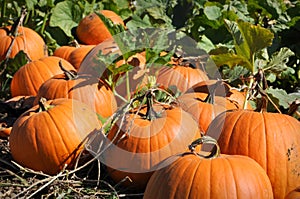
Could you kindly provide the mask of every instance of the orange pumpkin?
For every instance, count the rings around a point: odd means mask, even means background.
[[[157,83],[167,88],[171,86],[176,86],[178,90],[182,93],[186,91],[193,86],[193,85],[202,81],[205,81],[209,79],[205,72],[197,68],[192,68],[188,66],[183,66],[175,64],[174,66],[170,67],[162,67],[159,71],[158,75],[157,76]]]
[[[68,61],[78,70],[81,64],[81,63],[85,57],[95,46],[96,45],[81,45],[80,47],[75,49],[69,54]]]
[[[300,122],[294,118],[285,114],[262,112],[263,113],[246,110],[236,110],[232,111],[224,112],[214,119],[208,129],[207,134],[217,139],[222,152],[228,154],[246,155],[257,161],[267,173],[271,182],[275,199],[283,199],[287,193],[299,186],[300,178],[300,161],[299,157],[300,151]]]
[[[272,187],[269,179],[265,172],[260,165],[250,158],[245,156],[220,154],[218,149],[215,154],[203,155],[190,152],[172,156],[163,162],[168,165],[154,172],[147,185],[143,199],[150,199],[157,198],[170,199],[194,198],[215,199],[242,199],[273,199]],[[205,136],[196,141],[204,143],[216,144],[216,141],[211,142],[209,138]]]
[[[145,106],[140,109],[135,109],[127,113],[124,117],[124,119],[120,118],[107,134],[108,139],[112,141],[113,145],[106,150],[103,155],[103,163],[108,166],[107,170],[112,179],[116,182],[120,182],[128,175],[132,182],[126,181],[121,185],[136,189],[143,190],[154,170],[158,168],[158,164],[166,158],[170,156],[188,150],[187,146],[191,141],[200,136],[200,132],[196,123],[189,114],[184,111],[179,107],[169,106],[162,106],[155,103],[152,108]]]
[[[45,101],[35,106],[20,116],[13,126],[10,137],[10,148],[14,160],[21,165],[37,171],[41,171],[48,174],[55,174],[64,168],[66,163],[68,169],[72,168],[79,154],[84,149],[85,138],[92,132],[100,128],[101,125],[95,113],[85,104],[76,100],[66,99],[54,99],[56,100]]]
[[[100,18],[96,13],[92,13],[82,19],[79,23],[76,29],[76,34],[79,39],[82,43],[92,45],[96,45],[106,40],[107,39],[112,38],[112,36],[108,29]],[[119,24],[124,26],[124,23],[121,17],[114,12],[109,10],[101,10],[100,13],[109,19],[115,24]]]
[[[17,33],[13,33],[12,26],[9,26],[1,28],[0,45],[0,61],[4,60],[6,57],[7,52],[13,40],[14,40],[9,57],[9,58],[13,58],[16,54],[22,50],[26,53],[31,60],[37,60],[46,56],[47,56],[47,52],[46,45],[43,39],[38,33],[31,29],[27,27],[18,27],[18,29]]]
[[[77,75],[76,71],[71,71],[65,70],[64,73],[56,75],[44,82],[39,89],[37,95],[35,104],[38,102],[39,98],[44,97],[48,99],[64,98],[75,99],[87,104],[91,108],[103,117],[108,117],[112,115],[116,111],[117,107],[116,100],[112,91],[110,87],[102,80],[87,74]]]
[[[59,64],[60,59],[65,68],[69,70],[75,70],[75,68],[67,61],[58,57],[54,56],[48,56],[35,61],[32,61],[21,67],[14,75],[12,79],[10,87],[12,96],[27,95],[31,95],[35,96],[38,90],[42,83],[49,79],[53,76],[61,73],[61,70]]]

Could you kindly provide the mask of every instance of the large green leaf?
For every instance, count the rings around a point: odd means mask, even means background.
[[[245,67],[251,67],[249,68],[253,73],[257,70],[254,67],[255,52],[256,53],[265,48],[271,45],[274,37],[274,34],[270,31],[260,26],[251,24],[252,23],[241,21],[243,20],[238,20],[237,22],[233,22],[225,19],[225,23],[227,28],[232,35],[234,40],[235,45],[235,49],[238,56],[241,56],[248,60],[250,64]]]
[[[213,60],[217,67],[219,67],[225,65],[229,66],[231,68],[237,65],[241,65],[246,66],[247,69],[251,68],[251,65],[247,59],[243,56],[231,53],[227,53],[223,54],[211,55],[212,60]]]
[[[58,27],[62,29],[65,33],[67,36],[72,37],[72,31],[71,33],[72,28],[76,27],[82,18],[84,11],[85,10],[72,1],[62,1],[64,2],[59,2],[52,10],[52,15],[50,19],[50,26],[54,27]]]
[[[269,87],[266,91],[267,93],[275,104],[276,104],[283,107],[283,108],[287,109],[289,108],[289,104],[296,99],[296,96],[288,95],[286,91],[282,89],[275,88]]]

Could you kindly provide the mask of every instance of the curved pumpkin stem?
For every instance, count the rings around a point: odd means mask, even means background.
[[[73,80],[77,78],[78,78],[78,76],[77,72],[72,70],[72,71],[65,69],[63,65],[62,64],[62,60],[59,61],[59,66],[60,68],[64,73],[66,77],[66,80]]]
[[[220,156],[221,152],[220,153],[220,148],[217,142],[214,138],[213,138],[209,136],[205,135],[201,137],[192,142],[189,146],[189,150],[194,153],[196,154],[195,151],[195,149],[198,145],[203,144],[213,144],[214,146],[213,150],[211,151],[209,155],[205,155],[197,154],[198,155],[205,158],[216,158]]]

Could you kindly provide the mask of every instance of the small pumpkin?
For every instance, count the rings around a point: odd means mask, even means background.
[[[18,69],[18,70],[13,76],[10,87],[11,91],[11,94],[13,97],[23,95],[31,95],[35,96],[37,93],[39,88],[45,81],[49,79],[53,76],[61,73],[61,70],[59,64],[60,59],[65,68],[69,70],[75,70],[75,68],[67,61],[58,57],[54,56],[48,56],[35,61],[31,61],[25,65]]]
[[[112,38],[112,36],[107,27],[96,13],[91,13],[82,19],[79,23],[76,29],[76,34],[80,41],[81,42],[85,44],[92,45],[96,45],[108,39]],[[121,17],[114,12],[110,10],[100,10],[102,11],[98,11],[107,18],[111,20],[115,24],[119,24],[124,26],[124,23]]]
[[[46,101],[43,97],[39,104],[28,110],[17,119],[13,126],[10,136],[10,147],[13,159],[21,165],[37,171],[41,171],[48,174],[55,174],[62,170],[67,165],[67,169],[71,169],[82,150],[87,136],[101,127],[101,125],[95,113],[85,104],[76,100],[66,99],[58,99]]]
[[[192,198],[215,199],[241,199],[239,198],[248,199],[273,199],[272,187],[269,179],[262,167],[252,159],[245,156],[220,154],[219,147],[211,154],[205,155],[193,152],[182,153],[171,157],[164,161],[167,166],[164,167],[154,172],[147,185],[143,199],[173,199]],[[214,144],[217,146],[216,140],[206,136],[203,136],[191,144],[191,149],[197,144]]]
[[[286,194],[297,187],[300,181],[300,161],[299,157],[300,153],[300,122],[288,115],[277,113],[259,112],[248,110],[239,110],[223,112],[213,120],[208,129],[207,134],[208,135],[217,139],[222,152],[228,154],[245,155],[250,157],[257,161],[267,173],[271,182],[275,199],[280,199],[284,198]]]

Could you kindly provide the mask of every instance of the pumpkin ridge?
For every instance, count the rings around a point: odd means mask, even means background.
[[[53,125],[58,132],[62,132],[61,131],[58,126],[60,126],[59,123],[61,123],[61,120],[57,121],[56,120],[54,116],[53,118],[52,111],[47,111],[48,114],[51,119],[51,120],[53,124]],[[65,141],[60,133],[57,135],[63,143],[62,147],[63,146],[65,150],[66,151],[70,154],[72,154],[70,153],[74,151],[70,151],[69,151],[68,147],[66,146],[68,146],[68,142],[66,142],[66,139]],[[59,157],[59,152],[55,146],[55,157]],[[50,136],[51,138],[52,140],[53,138],[54,137]],[[58,115],[57,111],[55,114]],[[54,143],[56,142],[53,142],[53,139],[52,141],[52,143]],[[61,114],[64,115],[65,117],[65,114]],[[65,162],[67,160],[66,158]],[[59,162],[58,159],[57,162]],[[62,165],[61,165],[59,166],[64,166]]]
[[[235,124],[237,124],[239,119],[241,119],[243,112],[241,111],[236,111],[240,114],[238,116],[233,119],[235,119],[230,126],[230,128],[233,128],[229,131],[227,131],[231,133],[230,136],[226,136],[230,139],[227,141],[226,142],[226,146],[230,146],[227,144],[230,143],[231,143],[234,138],[235,134],[234,136],[235,129],[237,125]],[[224,127],[223,125],[220,130],[221,130],[221,132]],[[227,112],[224,112],[226,118],[226,116]],[[228,148],[227,150],[228,147],[225,149],[227,152]],[[223,122],[226,123],[226,120]],[[229,114],[231,114],[230,112]]]
[[[235,183],[234,183],[235,185],[236,198],[239,198],[238,187],[237,188],[238,184],[239,183],[236,183],[237,181],[236,182],[237,177],[235,173],[234,174],[234,170],[235,172],[234,167],[231,162],[228,158],[224,158],[228,164],[230,168],[230,170],[232,174],[232,179]]]

